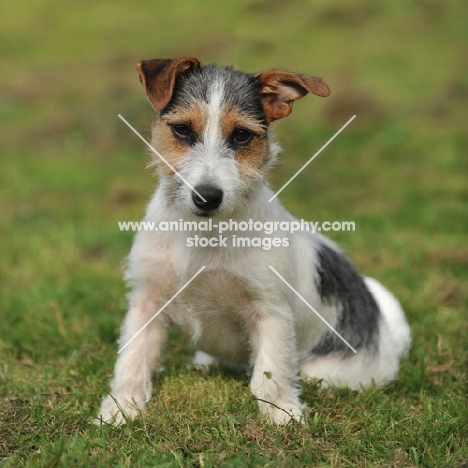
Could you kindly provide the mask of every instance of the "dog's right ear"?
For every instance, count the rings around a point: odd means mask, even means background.
[[[172,96],[177,76],[199,68],[200,64],[198,60],[194,58],[180,58],[176,59],[160,59],[144,60],[135,65],[139,75],[140,81],[145,89],[147,97],[154,109],[158,111],[162,110],[168,103]]]

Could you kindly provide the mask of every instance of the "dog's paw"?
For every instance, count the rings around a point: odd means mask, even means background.
[[[301,423],[305,423],[304,412],[303,414],[304,405],[302,405],[298,402],[285,401],[267,402],[259,402],[259,406],[261,413],[266,415],[271,423],[279,425],[285,425],[293,420]]]
[[[198,350],[195,353],[193,360],[193,367],[198,370],[208,371],[210,368],[219,364],[218,359],[202,351]]]
[[[103,401],[97,417],[93,420],[94,424],[99,425],[103,422],[117,427],[127,422],[127,420],[139,417],[144,409],[144,405],[139,405],[132,400],[132,401],[126,398],[119,398],[108,395]]]

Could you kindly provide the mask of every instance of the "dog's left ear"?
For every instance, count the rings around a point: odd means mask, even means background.
[[[179,58],[175,59],[160,59],[144,60],[135,65],[139,75],[140,81],[145,89],[147,97],[154,109],[158,111],[162,110],[168,103],[172,96],[177,76],[199,68],[200,64],[198,60],[194,58]]]
[[[280,70],[269,70],[257,75],[260,85],[260,93],[262,97],[263,105],[268,122],[280,119],[289,115],[292,110],[293,102],[309,93],[324,97],[329,96],[330,90],[328,86],[321,78],[308,76]]]

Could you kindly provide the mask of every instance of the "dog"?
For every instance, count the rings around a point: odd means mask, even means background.
[[[125,277],[130,288],[129,309],[122,326],[119,344],[121,348],[108,395],[103,399],[98,420],[118,425],[142,413],[152,394],[152,375],[159,367],[162,352],[171,324],[178,326],[197,350],[194,361],[198,365],[208,365],[221,361],[235,365],[247,365],[251,370],[250,390],[258,402],[260,412],[275,424],[285,424],[292,420],[302,421],[305,407],[300,398],[300,378],[316,379],[324,386],[345,386],[357,390],[374,385],[382,386],[395,379],[401,358],[407,352],[410,342],[410,330],[398,300],[376,280],[363,277],[337,246],[319,233],[299,232],[288,234],[280,244],[268,250],[260,246],[240,248],[232,245],[235,234],[229,231],[227,245],[188,246],[188,239],[194,237],[194,232],[157,230],[137,232],[127,263]],[[160,183],[147,207],[145,220],[157,223],[210,220],[214,222],[230,221],[291,222],[295,220],[279,202],[265,182],[266,173],[273,164],[280,149],[271,134],[270,123],[290,115],[295,100],[310,94],[326,97],[331,91],[321,78],[275,69],[256,74],[239,72],[230,67],[203,65],[195,58],[141,60],[136,67],[150,104],[158,113],[152,128],[151,146],[165,159],[154,157]],[[217,238],[218,233],[204,230],[196,234],[209,239]],[[267,234],[255,232],[250,234],[265,239]],[[285,234],[276,230],[273,236]]]

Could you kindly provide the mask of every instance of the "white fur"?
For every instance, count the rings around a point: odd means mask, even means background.
[[[382,310],[380,329],[380,357],[372,356],[364,350],[345,360],[335,354],[311,360],[310,351],[328,329],[311,311],[268,267],[272,266],[333,326],[337,321],[337,309],[332,305],[324,305],[316,288],[317,270],[316,246],[320,243],[330,243],[319,235],[301,231],[289,236],[289,247],[276,247],[267,251],[260,248],[186,248],[187,237],[217,235],[217,233],[191,232],[139,231],[136,236],[129,256],[126,277],[131,288],[130,309],[123,324],[119,345],[124,346],[141,326],[155,314],[203,265],[207,267],[136,339],[119,354],[109,396],[104,399],[99,414],[102,420],[118,424],[124,422],[123,412],[132,418],[143,410],[151,395],[151,377],[157,368],[170,323],[177,325],[200,351],[195,363],[205,366],[213,363],[215,358],[236,364],[248,364],[254,367],[250,387],[259,404],[260,411],[279,424],[302,418],[303,406],[299,399],[298,371],[308,377],[319,378],[330,384],[346,385],[355,389],[372,384],[382,385],[395,377],[400,357],[409,345],[409,329],[400,306],[393,296],[374,280],[367,279],[367,284]],[[234,160],[222,142],[216,118],[222,98],[222,87],[213,85],[205,140],[189,150],[178,170],[193,186],[206,181],[223,189],[224,197],[215,221],[225,219],[267,221],[293,221],[292,217],[276,200],[268,202],[273,194],[260,177],[247,182],[241,178]],[[181,185],[175,203],[167,201],[166,190],[171,181],[163,178],[147,208],[146,221],[202,220],[193,214],[192,194],[189,188]],[[261,232],[241,234],[259,237],[285,237],[285,232],[277,232],[267,236]],[[278,147],[270,140],[270,161],[274,160]]]
[[[207,108],[207,122],[204,133],[204,141],[207,146],[211,146],[215,148],[219,144],[220,138],[220,115],[223,97],[223,83],[218,80],[213,83],[210,89],[210,96]]]

